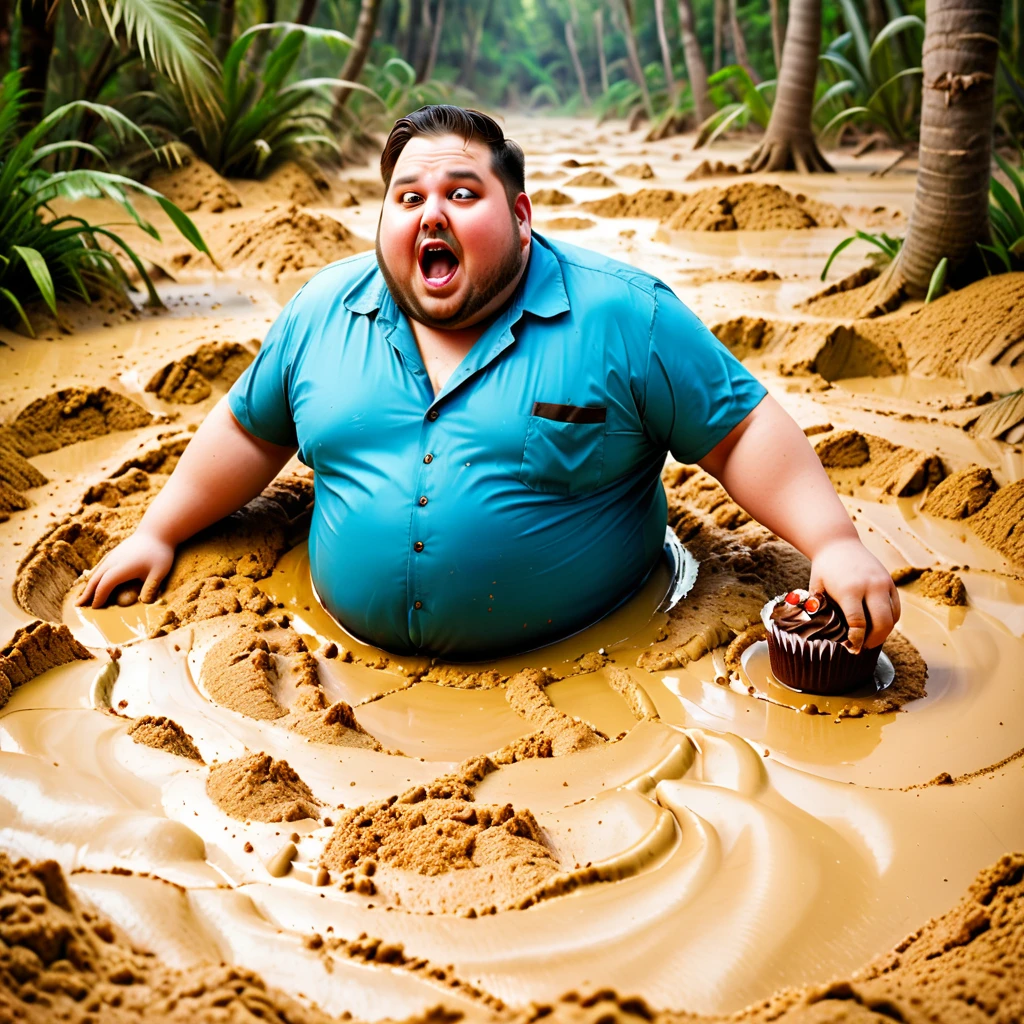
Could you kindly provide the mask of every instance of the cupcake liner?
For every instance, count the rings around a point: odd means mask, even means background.
[[[806,639],[796,634],[779,629],[771,619],[771,611],[786,595],[781,595],[766,603],[761,612],[762,621],[766,629],[771,668],[774,675],[786,685],[799,691],[819,695],[840,695],[859,689],[872,682],[881,647],[865,648],[858,654],[853,654],[842,644],[830,640]]]

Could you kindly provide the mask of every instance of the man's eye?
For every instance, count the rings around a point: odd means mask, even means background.
[[[406,192],[401,194],[399,201],[404,204],[410,205],[421,201],[421,197],[416,192]]]
[[[471,190],[465,187],[459,187],[452,191],[450,198],[457,200],[464,200],[477,198],[476,194]]]

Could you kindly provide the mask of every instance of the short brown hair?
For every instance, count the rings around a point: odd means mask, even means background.
[[[522,149],[515,141],[506,138],[500,125],[491,117],[479,111],[446,104],[424,106],[395,122],[381,155],[380,168],[385,187],[389,188],[394,169],[400,154],[410,139],[416,136],[457,135],[467,142],[478,141],[488,146],[492,154],[492,169],[504,185],[510,206],[525,189],[525,157]]]

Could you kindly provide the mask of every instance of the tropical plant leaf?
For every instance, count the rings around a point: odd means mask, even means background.
[[[53,313],[57,315],[56,294],[53,280],[44,258],[38,250],[27,246],[12,245],[10,250],[20,256],[25,264],[43,299]]]
[[[943,257],[936,266],[931,276],[929,285],[925,299],[925,304],[929,304],[933,299],[937,297],[944,291],[946,281],[948,265],[948,258]]]

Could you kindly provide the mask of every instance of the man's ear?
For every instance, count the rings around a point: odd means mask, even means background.
[[[532,237],[532,205],[528,195],[524,192],[518,195],[513,207],[513,211],[519,231],[521,249],[525,249]]]

